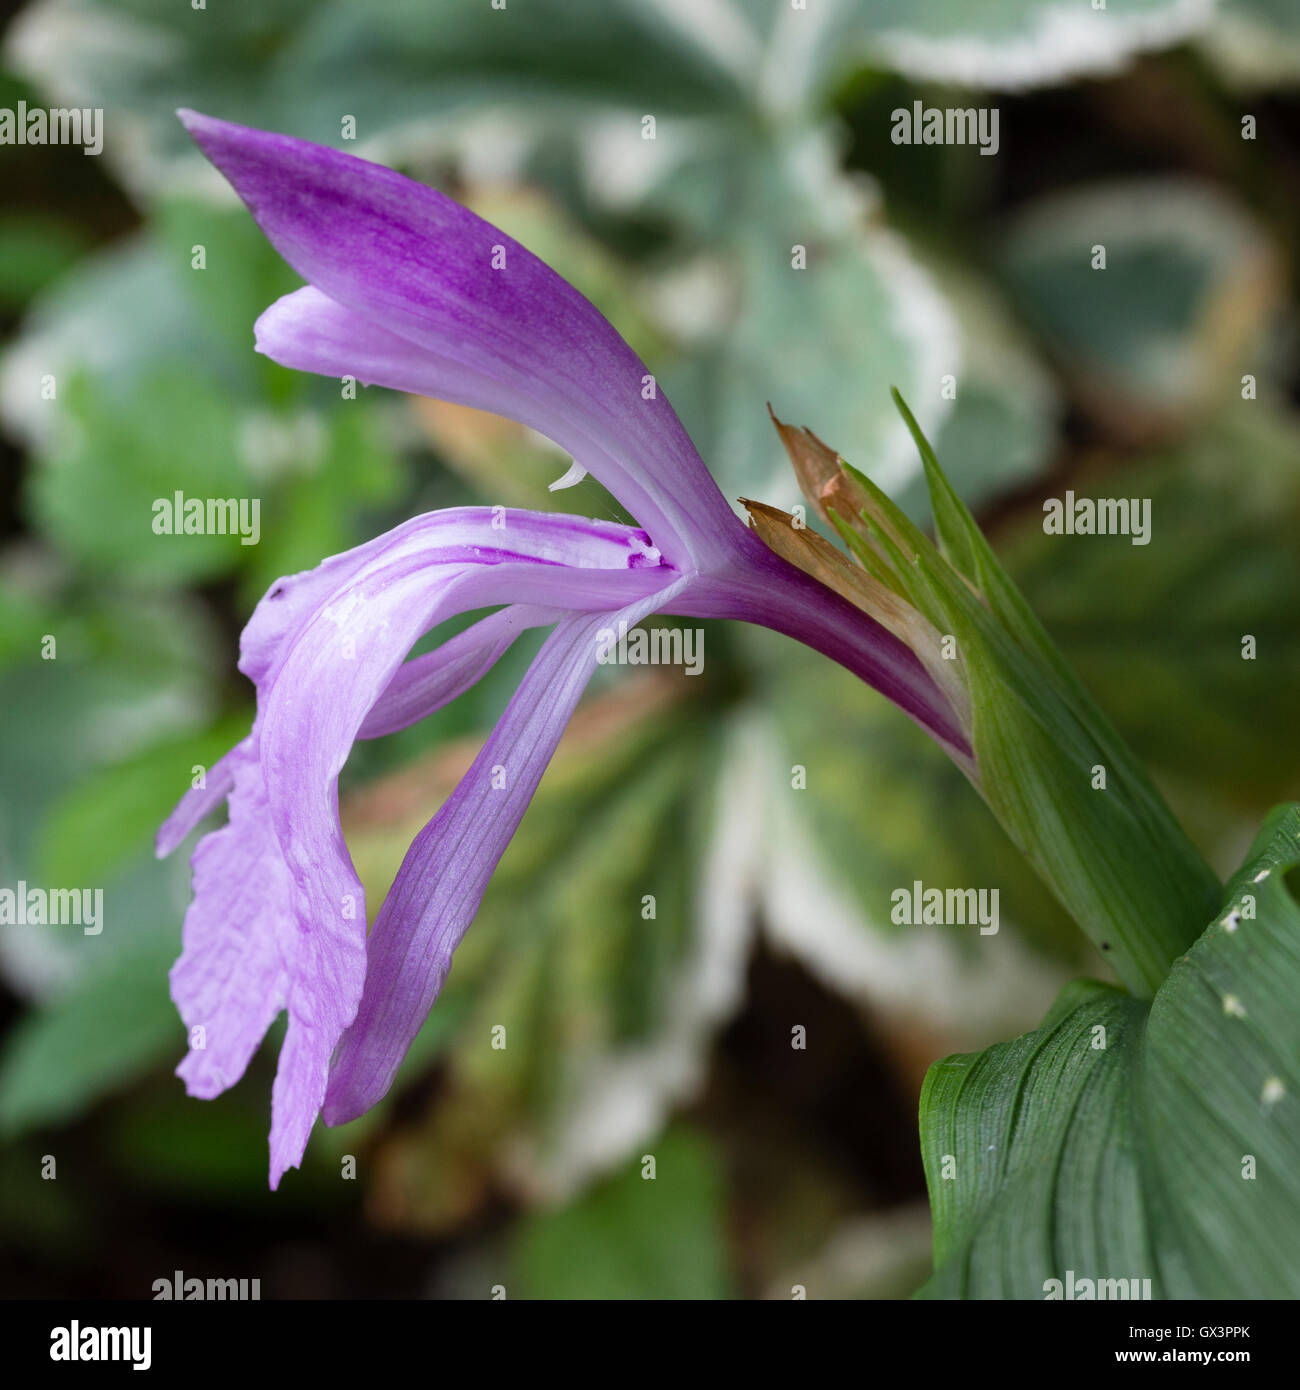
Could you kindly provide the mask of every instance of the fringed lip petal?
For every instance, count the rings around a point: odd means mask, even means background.
[[[191,1096],[209,1100],[239,1081],[275,1017],[287,1007],[290,1017],[273,1087],[269,1184],[275,1190],[286,1170],[298,1164],[323,1100],[328,1058],[334,1044],[321,1021],[306,1020],[294,1007],[294,981],[316,965],[294,929],[294,886],[273,828],[255,734],[226,756],[231,770],[230,813],[226,825],[202,838],[193,855],[194,895],[185,917],[182,952],[170,974],[171,996],[188,1030],[189,1049],[176,1070]]]
[[[310,938],[293,930],[295,889],[270,814],[255,731],[209,771],[206,789],[189,791],[159,832],[159,853],[169,853],[220,800],[230,797],[228,823],[199,842],[193,857],[194,894],[184,922],[182,954],[171,971],[171,994],[190,1037],[190,1049],[176,1070],[190,1095],[208,1100],[238,1082],[277,1013],[289,1006],[291,1015],[273,1089],[269,1185],[275,1190],[285,1170],[299,1162],[323,1099],[331,1035],[290,1005],[294,979],[316,967],[307,958]],[[557,620],[561,613],[528,605],[511,605],[479,621],[433,651],[404,665],[369,714],[359,736],[375,737],[420,719],[474,684],[525,628]]]
[[[660,591],[673,571],[635,563],[654,556],[649,547],[629,548],[622,527],[613,533],[563,517],[511,513],[501,528],[484,508],[437,513],[381,550],[301,626],[284,656],[274,666],[260,714],[259,750],[276,834],[293,879],[299,928],[314,965],[294,979],[293,1012],[337,1036],[355,1009],[359,970],[364,970],[365,898],[348,853],[338,821],[337,778],[368,713],[390,683],[417,638],[446,618],[521,595],[549,596],[563,608],[611,608],[630,598]],[[574,564],[619,556],[622,569]]]
[[[250,746],[250,739],[245,739],[208,770],[201,785],[187,790],[157,832],[155,839],[155,853],[160,859],[170,855],[196,826],[226,800],[234,786],[234,775],[240,754]]]
[[[284,1007],[290,1015],[272,1102],[271,1185],[300,1160],[323,1100],[330,1057],[359,1005],[366,971],[366,903],[338,823],[337,778],[356,737],[401,727],[467,689],[526,627],[633,604],[649,606],[681,580],[641,530],[612,523],[491,508],[460,508],[418,517],[357,550],[271,586],[244,633],[240,665],[257,683],[259,708],[252,733],[212,769],[206,790],[187,793],[160,833],[160,848],[173,848],[224,793],[230,797],[230,821],[200,841],[194,856],[195,896],[186,918],[184,950],[173,972],[173,994],[186,1025],[202,1030],[179,1070],[192,1094],[210,1097],[238,1079],[273,1018]],[[416,638],[443,619],[495,604],[506,604],[424,657],[403,661]]]
[[[402,1060],[440,992],[456,948],[475,915],[489,879],[514,834],[597,663],[600,632],[626,622],[631,625],[673,600],[690,581],[682,577],[658,594],[614,612],[570,616],[557,625],[521,683],[501,719],[460,784],[412,844],[383,905],[368,942],[366,984],[356,1019],[343,1037],[331,1069],[324,1114],[327,1124],[341,1124],[366,1111],[387,1092]]]
[[[258,335],[262,349],[284,363],[334,375],[353,375],[490,410],[541,430],[590,471],[654,534],[669,559],[684,568],[728,549],[735,517],[644,363],[586,298],[517,242],[443,194],[378,165],[315,144],[182,111],[178,114],[202,150],[230,181],[276,249],[315,291],[289,296],[262,317]]]
[[[203,838],[193,855],[194,895],[185,917],[182,953],[170,972],[171,995],[189,1032],[191,1048],[177,1070],[191,1095],[209,1099],[239,1080],[275,1015],[285,1006],[290,982],[270,922],[291,911],[291,884],[270,825],[260,767],[250,739],[227,756],[231,773],[230,814],[225,826]]]

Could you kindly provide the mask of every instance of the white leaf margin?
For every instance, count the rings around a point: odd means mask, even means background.
[[[974,23],[970,32],[937,37],[902,28],[883,31],[869,39],[870,52],[883,63],[909,77],[980,89],[1018,91],[1058,84],[1078,77],[1114,74],[1123,70],[1136,55],[1177,45],[1203,32],[1216,16],[1217,0],[1176,0],[1140,13],[1092,9],[1089,0],[1052,0],[1033,9],[1020,33],[981,35]],[[978,6],[970,6],[973,19],[978,16]]]

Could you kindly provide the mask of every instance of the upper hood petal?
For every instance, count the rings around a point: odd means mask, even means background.
[[[713,551],[725,550],[739,525],[676,415],[637,355],[585,297],[525,248],[445,195],[376,164],[311,143],[182,111],[179,116],[204,152],[228,178],[277,250],[320,294],[288,297],[261,321],[262,349],[291,365],[378,381],[491,410],[541,430],[575,457],[651,532],[673,563],[705,567]]]

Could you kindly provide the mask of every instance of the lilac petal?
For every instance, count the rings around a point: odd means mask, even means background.
[[[403,663],[365,719],[357,736],[363,739],[375,738],[403,729],[441,708],[478,682],[525,629],[554,623],[564,615],[561,611],[516,603],[489,615],[429,652]]]
[[[352,550],[330,557],[313,569],[276,580],[260,600],[241,634],[239,669],[257,685],[268,684],[298,629],[349,577],[400,538],[428,524],[423,514]],[[215,811],[230,791],[240,754],[253,744],[245,738],[208,771],[203,788],[189,788],[156,834],[155,850],[158,857],[167,857],[205,817]]]
[[[191,1048],[176,1070],[190,1095],[208,1100],[238,1082],[275,1016],[289,1003],[293,979],[302,967],[300,941],[293,929],[293,886],[268,809],[255,731],[211,769],[206,790],[188,792],[159,833],[159,853],[168,853],[230,792],[228,824],[200,840],[192,859],[194,893],[184,921],[182,954],[171,971],[171,996],[190,1034]],[[269,1185],[275,1190],[285,1170],[299,1162],[325,1093],[328,1057],[335,1040],[304,1023],[292,1008],[273,1087]],[[512,606],[474,626],[492,628],[473,643],[474,627],[419,661],[426,663],[455,647],[477,660],[442,661],[440,670],[421,669],[385,696],[389,726],[401,728],[460,692],[447,688],[454,673],[466,689],[530,621],[548,621],[549,610]]]
[[[272,1089],[272,1125],[270,1141],[270,1188],[275,1191],[285,1171],[300,1165],[313,1127],[323,1105],[328,1083],[328,1060],[333,1047],[332,1030],[306,1023],[291,1009]]]
[[[462,558],[501,558],[501,542],[520,529],[537,539],[530,524],[536,514],[509,509],[461,508],[417,516],[373,540],[325,561],[313,569],[277,580],[259,602],[241,635],[240,670],[259,686],[270,687],[298,632],[354,575],[396,547],[414,543],[436,531],[450,545],[460,544]],[[548,544],[537,555],[549,564],[651,571],[661,558],[642,530],[614,523],[548,514],[541,532]],[[156,852],[161,858],[172,852],[203,818],[215,811],[231,789],[236,760],[249,741],[245,739],[209,770],[203,787],[187,790],[156,836]],[[464,658],[466,646],[456,645],[443,658],[434,653],[409,664],[415,669],[395,676],[394,701],[405,701],[412,711],[426,698],[425,714],[454,697],[455,690],[438,699],[433,663]],[[584,593],[565,595],[582,608],[609,601],[605,590],[594,598]],[[534,605],[525,627],[555,620],[560,610],[547,617]],[[652,589],[661,581],[646,574],[631,582],[639,589]],[[395,702],[392,716],[377,714],[377,720],[398,718],[389,731],[411,722],[398,714]],[[430,691],[424,696],[414,688],[422,678],[430,681]],[[484,539],[485,529],[494,541],[490,550],[474,543]],[[484,641],[493,640],[498,628],[483,628]],[[451,537],[451,525],[460,524],[459,540]],[[534,542],[523,539],[523,553]]]
[[[269,1184],[274,1191],[286,1169],[299,1163],[314,1119],[324,1099],[327,1060],[335,1039],[301,1018],[293,1004],[293,981],[304,967],[300,940],[293,926],[293,884],[275,835],[254,734],[226,756],[233,775],[228,824],[201,839],[192,858],[194,895],[185,917],[182,953],[170,972],[171,996],[189,1032],[190,1049],[176,1070],[191,1096],[209,1100],[239,1081],[274,1018],[288,1006],[290,1018],[273,1086]]]
[[[365,899],[338,822],[337,778],[364,721],[419,636],[449,616],[527,595],[566,609],[606,611],[631,599],[652,602],[677,572],[654,562],[658,553],[629,528],[565,517],[519,512],[506,513],[502,527],[490,509],[467,508],[430,515],[420,527],[402,527],[316,609],[269,665],[258,722],[258,746],[272,825],[293,885],[291,912],[276,923],[282,959],[291,964],[290,1026],[273,1115],[272,1151],[277,1165],[296,1164],[321,1101],[328,1058],[359,1005],[366,968]]]
[[[649,591],[665,582],[652,574],[663,562],[660,554],[640,528],[577,517],[504,508],[462,507],[419,515],[362,545],[324,561],[316,568],[277,580],[258,604],[241,635],[239,669],[260,687],[271,687],[300,630],[366,568],[416,553],[427,563],[459,561],[494,565],[516,557],[545,563],[547,567],[641,572],[625,581],[636,591]],[[561,575],[555,577],[568,607],[573,585]],[[580,598],[585,586],[578,584],[578,606],[592,606]],[[539,578],[533,588],[544,587],[549,578]]]
[[[307,1021],[338,1032],[349,1022],[364,965],[364,897],[338,826],[337,778],[367,715],[394,676],[409,649],[426,630],[456,614],[531,592],[569,607],[609,608],[613,603],[664,588],[663,570],[576,569],[502,551],[496,564],[486,546],[455,544],[462,527],[450,522],[435,532],[413,535],[366,566],[299,631],[267,692],[261,722],[260,753],[275,829],[296,887],[295,902],[309,967],[295,979],[295,1010]],[[531,524],[534,532],[546,532],[550,519],[538,517]],[[509,545],[529,545],[518,526]]]
[[[364,721],[357,737],[370,740],[404,729],[448,704],[479,681],[525,629],[554,623],[563,615],[561,610],[514,603],[483,619],[428,653],[403,663]],[[236,761],[252,744],[251,737],[241,741],[208,771],[203,787],[188,789],[156,834],[155,853],[161,859],[171,854],[197,825],[225,801],[233,785]]]
[[[192,787],[184,793],[172,812],[159,828],[155,840],[155,853],[160,859],[170,855],[199,823],[218,808],[227,797],[234,784],[235,769],[242,755],[247,755],[250,739],[244,739],[208,770],[202,787]]]
[[[410,394],[451,398],[446,382],[453,377],[457,384],[454,395],[457,402],[496,413],[502,389],[494,377],[458,362],[455,358],[416,348],[410,341],[376,321],[333,300],[316,287],[309,285],[280,298],[261,314],[255,324],[256,350],[295,370],[336,377],[353,376],[365,386],[377,384]]]
[[[380,700],[372,730],[400,726],[471,684],[522,629],[574,609],[603,611],[664,589],[676,575],[640,530],[611,523],[501,509],[461,508],[419,517],[315,569],[277,582],[259,604],[241,639],[241,667],[258,685],[259,709],[252,733],[211,770],[206,790],[187,793],[160,833],[161,847],[172,848],[228,791],[231,815],[226,826],[202,839],[194,854],[195,896],[186,918],[184,950],[173,971],[173,994],[186,1025],[203,1030],[179,1069],[192,1094],[211,1097],[238,1079],[276,1013],[286,1007],[290,1016],[272,1097],[271,1185],[299,1161],[324,1097],[329,1058],[360,1000],[365,972],[365,905],[337,822],[337,776],[355,735]],[[447,616],[500,603],[509,604],[431,653],[402,666],[406,652],[422,632]],[[541,604],[515,605],[519,595],[537,596]]]
[[[319,293],[340,308],[331,310],[317,297],[290,296],[262,318],[259,345],[285,365],[360,377],[359,357],[373,380],[422,393],[489,409],[542,431],[593,473],[657,538],[671,562],[704,561],[731,545],[739,525],[666,399],[649,389],[647,368],[602,315],[580,293],[518,243],[442,194],[382,167],[314,144],[181,111],[179,116],[203,151],[229,179],[277,250]],[[399,374],[387,380],[375,370],[384,356]],[[410,345],[399,367],[393,336]],[[363,319],[379,337],[361,337]]]
[[[270,824],[259,763],[249,739],[227,756],[233,779],[228,823],[200,840],[193,857],[194,896],[185,916],[182,953],[170,973],[172,997],[191,1037],[191,1049],[177,1069],[191,1095],[210,1099],[237,1081],[287,997],[290,982],[268,922],[290,912],[291,883]]]
[[[464,611],[511,600],[522,592],[560,608],[604,610],[660,592],[677,572],[654,563],[658,553],[629,528],[552,515],[464,508],[434,514],[390,534],[391,544],[370,550],[369,561],[347,573],[346,582],[301,625],[263,670],[260,753],[276,825],[287,860],[304,894],[304,919],[315,923],[318,934],[356,908],[359,890],[338,830],[335,779],[365,718],[394,677],[414,641],[440,621]]]
[[[410,847],[368,941],[365,989],[355,1021],[344,1035],[332,1066],[325,1104],[326,1123],[342,1124],[369,1109],[386,1093],[412,1041],[433,1006],[450,967],[452,955],[476,913],[486,886],[534,793],[597,662],[598,634],[625,621],[631,626],[673,599],[691,580],[683,576],[660,593],[611,613],[572,616],[562,621],[548,639],[466,776]],[[497,786],[496,768],[504,768],[504,785]]]
[[[354,575],[385,552],[457,517],[473,528],[462,537],[467,544],[479,538],[485,522],[497,541],[511,533],[511,527],[534,514],[509,509],[461,508],[417,516],[377,538],[324,561],[314,569],[278,579],[259,602],[241,635],[239,669],[258,685],[269,685],[299,628]],[[548,527],[551,544],[545,556],[551,563],[589,566],[652,568],[661,558],[643,531],[636,528],[573,517],[554,517]],[[243,742],[209,769],[204,787],[188,789],[157,833],[155,853],[162,858],[173,852],[198,823],[217,809],[232,787],[234,760]],[[398,677],[399,692],[418,679],[413,671]],[[393,731],[424,715],[415,713],[383,731]],[[415,693],[410,709],[417,710],[422,699],[434,699],[432,691],[428,697]],[[464,654],[464,646],[452,649],[441,661]],[[418,669],[431,672],[434,653]],[[454,690],[438,703],[446,703],[461,691]],[[423,713],[431,713],[439,704],[427,703]],[[555,621],[540,617],[526,625]],[[490,658],[480,670],[485,671],[497,657]],[[366,732],[363,737],[378,737],[377,732]]]

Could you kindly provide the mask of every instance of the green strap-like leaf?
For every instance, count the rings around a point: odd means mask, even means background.
[[[1222,912],[1173,970],[1149,1007],[1107,986],[1081,981],[1066,988],[1039,1030],[979,1054],[950,1057],[930,1068],[921,1100],[922,1143],[935,1221],[935,1274],[923,1292],[929,1297],[1040,1298],[1060,1293],[1049,1281],[1098,1293],[1098,1280],[1149,1280],[1152,1297],[1280,1298],[1300,1295],[1300,1008],[1300,906],[1286,882],[1287,871],[1300,863],[1300,806],[1275,810],[1228,889]],[[1126,1296],[1127,1284],[1106,1286],[1106,1297]]]

